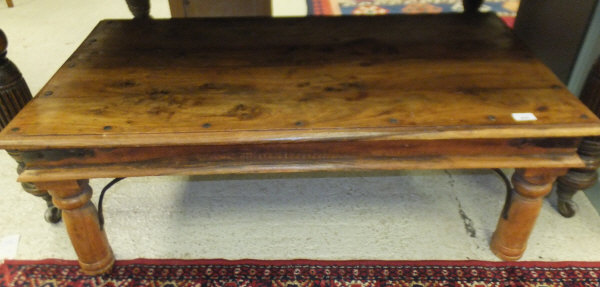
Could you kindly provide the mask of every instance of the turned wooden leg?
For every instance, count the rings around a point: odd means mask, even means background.
[[[556,177],[565,173],[567,169],[517,169],[512,178],[514,189],[512,195],[506,204],[505,208],[500,217],[498,224],[491,241],[491,250],[500,258],[504,260],[516,260],[520,258],[526,249],[527,241],[535,223],[543,202],[544,196],[548,194],[551,190]]]
[[[557,183],[557,191],[558,199],[557,206],[559,213],[565,217],[571,217],[575,215],[575,210],[572,198],[577,191],[586,189],[594,185],[598,179],[598,175],[597,170],[600,165],[600,138],[585,138],[580,145],[578,152],[581,158],[586,163],[586,168],[576,169],[570,169],[567,174],[558,178]]]
[[[36,183],[39,187],[48,190],[53,197],[54,204],[62,210],[63,214],[63,219],[73,246],[77,254],[80,266],[85,274],[92,275],[96,275],[106,273],[111,270],[115,260],[104,230],[100,228],[98,217],[97,210],[90,200],[92,196],[92,190],[87,180],[73,181],[45,182]]]
[[[14,5],[12,1],[13,0],[6,0],[6,2],[9,8],[15,7],[14,6]]]
[[[44,215],[45,220],[50,223],[58,223],[61,219],[61,211],[53,204],[52,199],[48,191],[40,189],[33,183],[22,183],[21,185],[25,191],[33,195],[41,198],[46,201],[47,207],[46,211]],[[18,163],[17,172],[19,175],[23,172],[25,165],[22,159],[21,152],[15,151],[7,151],[10,156]]]
[[[463,0],[464,13],[476,13],[480,10],[479,9],[483,2],[483,0]]]
[[[572,201],[573,195],[579,190],[583,190],[588,188],[595,184],[598,178],[597,170],[600,165],[600,137],[592,137],[590,138],[585,138],[579,146],[578,153],[587,166],[582,169],[572,169],[564,176],[558,178],[557,190],[558,200],[557,207],[560,214],[566,217],[571,217],[575,215],[575,210]],[[600,116],[600,57],[589,74],[579,99],[598,116]]]
[[[126,0],[127,6],[128,4],[129,9],[134,16],[135,19],[144,19],[149,18],[150,6],[150,1],[148,0]]]

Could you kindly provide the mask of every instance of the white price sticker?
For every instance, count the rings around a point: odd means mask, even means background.
[[[519,122],[524,121],[536,121],[537,119],[537,117],[532,113],[512,113],[512,117],[514,120]]]

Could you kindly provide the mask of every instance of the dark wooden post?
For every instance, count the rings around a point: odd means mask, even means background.
[[[30,91],[17,67],[6,57],[7,53],[7,38],[1,29],[0,31],[0,129],[1,131],[32,98]]]
[[[462,3],[463,1],[464,12],[467,13],[477,13],[479,9],[483,2],[483,0],[463,0]]]
[[[585,168],[575,169],[570,169],[566,175],[558,178],[557,190],[558,198],[558,210],[560,214],[566,217],[574,217],[575,211],[572,201],[573,195],[579,190],[583,190],[589,188],[597,182],[598,176],[597,170],[600,165],[600,137],[589,137],[583,139],[578,150],[578,153],[587,166]],[[585,83],[580,99],[589,108],[598,116],[600,116],[600,57],[593,67]]]
[[[1,29],[0,31],[0,131],[3,129],[32,98],[31,92],[17,67],[6,57],[7,53],[7,38]],[[28,183],[22,183],[24,190],[33,195],[40,197],[46,201],[48,207],[45,214],[46,221],[53,223],[60,221],[61,215],[60,211],[53,205],[51,197],[47,191],[38,189],[34,184]],[[19,165],[17,169],[18,174],[22,172],[25,166],[21,158],[21,153],[17,151],[9,151],[9,154],[16,160]]]
[[[150,17],[150,4],[149,0],[126,0],[127,6],[128,4],[129,9],[134,16],[135,19],[146,19]]]

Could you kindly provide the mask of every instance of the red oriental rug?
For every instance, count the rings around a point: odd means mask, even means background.
[[[51,260],[35,261],[21,261],[9,260],[0,266],[0,286],[42,286],[47,287],[66,286],[162,286],[243,287],[396,287],[411,286],[415,287],[438,286],[579,286],[599,287],[600,282],[600,262],[593,263],[577,262],[510,262],[456,261],[321,261],[299,260],[277,261],[241,260],[237,261],[217,260],[155,260],[139,259],[117,262],[111,274],[93,277],[82,274],[74,261]]]
[[[404,14],[427,13],[431,14],[453,12],[463,12],[462,0],[307,0],[308,15],[368,15],[391,14]],[[486,12],[492,11],[499,15],[507,24],[508,26],[513,27],[516,14],[521,0],[485,0],[480,10]]]

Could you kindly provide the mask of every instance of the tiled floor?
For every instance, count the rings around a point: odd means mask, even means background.
[[[130,178],[112,188],[105,199],[106,230],[117,258],[233,258],[283,259],[300,258],[323,259],[467,259],[496,260],[487,247],[504,200],[504,188],[500,179],[488,170],[467,171],[406,171],[390,173],[305,175],[301,176],[259,176],[207,178],[183,177]],[[0,26],[9,37],[9,57],[18,64],[34,92],[38,91],[100,19],[130,17],[123,0],[15,0],[16,7],[11,9],[0,6]],[[71,259],[75,258],[62,223],[51,225],[43,221],[44,202],[22,191],[16,181],[15,162],[0,151],[0,237],[12,234],[21,234],[17,258],[36,259],[49,257]],[[578,216],[564,220],[554,209],[554,195],[547,199],[523,260],[600,260],[600,217],[581,192],[574,198],[579,206]],[[277,14],[302,15],[306,10],[303,0],[278,0],[273,7]],[[153,1],[152,15],[159,17],[169,17],[167,1]],[[93,188],[98,192],[109,179],[91,180]],[[467,232],[467,227],[476,231],[473,235]]]

